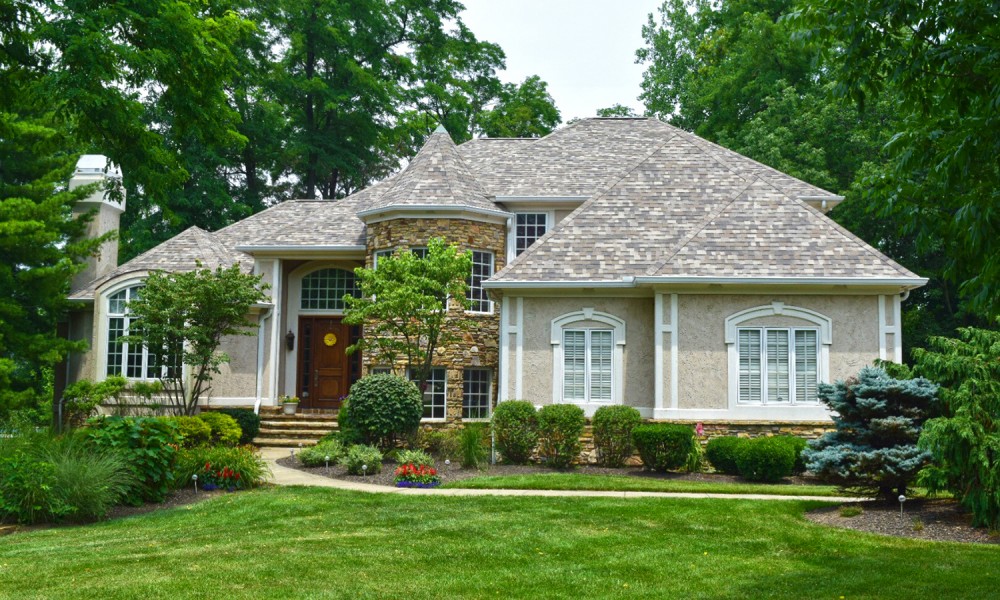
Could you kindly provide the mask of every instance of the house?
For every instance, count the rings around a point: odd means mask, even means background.
[[[210,406],[273,407],[281,394],[300,396],[304,407],[334,409],[357,377],[381,366],[343,351],[362,331],[342,324],[343,295],[354,288],[353,269],[399,247],[418,249],[435,236],[473,252],[470,291],[477,330],[440,354],[425,401],[426,422],[486,419],[497,401],[526,398],[537,405],[574,402],[591,414],[600,406],[622,403],[636,407],[644,417],[729,424],[812,424],[830,421],[826,409],[816,401],[817,384],[850,376],[875,359],[902,360],[900,306],[909,292],[927,282],[889,259],[823,215],[843,199],[652,118],[581,119],[541,139],[476,139],[456,146],[443,129],[436,131],[401,173],[341,200],[287,201],[214,233],[192,228],[118,267],[112,262],[116,249],[109,243],[70,295],[80,305],[69,322],[69,336],[89,341],[91,350],[68,360],[69,379],[100,379],[117,372],[136,379],[156,377],[142,349],[115,342],[130,326],[126,304],[150,270],[191,270],[196,259],[210,267],[236,263],[263,276],[271,301],[255,310],[257,335],[224,340],[231,361],[214,382]],[[115,226],[122,208],[97,195],[89,201],[101,207],[94,234]]]

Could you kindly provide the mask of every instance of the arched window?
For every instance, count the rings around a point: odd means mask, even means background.
[[[553,402],[564,402],[584,405],[589,415],[593,413],[591,409],[601,404],[621,404],[623,400],[623,378],[625,334],[625,322],[615,316],[586,308],[555,318],[551,324],[551,342],[553,349]]]
[[[120,375],[130,379],[158,379],[164,376],[173,377],[179,375],[180,361],[179,352],[171,355],[166,366],[159,364],[155,353],[151,354],[143,344],[125,342],[122,338],[133,333],[138,324],[138,320],[130,314],[127,303],[138,298],[144,286],[136,285],[118,291],[107,297],[107,348],[105,372],[107,376]]]
[[[349,294],[353,296],[358,296],[354,273],[346,269],[327,268],[315,271],[305,276],[302,280],[302,288],[300,309],[305,310],[344,310],[346,307],[342,296]]]

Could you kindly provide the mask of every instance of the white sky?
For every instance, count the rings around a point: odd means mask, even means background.
[[[518,83],[531,75],[538,75],[549,84],[548,89],[561,113],[563,123],[575,117],[593,117],[598,109],[618,103],[631,107],[641,115],[644,108],[638,98],[643,67],[635,64],[635,51],[643,45],[641,28],[650,13],[654,13],[663,0],[462,0],[467,8],[461,18],[479,39],[499,44],[507,55],[507,69],[498,74],[504,82]]]

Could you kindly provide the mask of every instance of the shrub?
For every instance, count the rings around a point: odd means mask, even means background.
[[[180,437],[175,425],[171,422],[149,417],[113,417],[89,419],[87,434],[90,440],[96,447],[120,453],[136,476],[137,485],[130,490],[124,501],[138,505],[143,501],[162,502],[171,488],[173,480],[173,465]]]
[[[363,377],[352,386],[346,410],[350,426],[357,429],[366,443],[375,444],[382,448],[391,448],[398,437],[413,432],[419,425],[423,410],[420,392],[413,383],[401,377],[389,374],[377,374]],[[341,414],[345,413],[345,408],[341,408]]]
[[[632,407],[620,405],[604,406],[597,409],[592,420],[594,445],[596,449],[599,463],[608,467],[622,467],[625,463],[634,453],[634,445],[632,441],[632,430],[643,421],[639,411]]]
[[[314,446],[304,448],[298,453],[298,457],[304,466],[309,467],[314,467],[325,466],[327,462],[326,458],[328,455],[330,464],[337,464],[345,452],[345,448],[338,439],[330,439],[318,443]]]
[[[125,499],[136,483],[136,476],[122,456],[116,453],[98,450],[87,445],[86,435],[71,434],[58,438],[49,438],[48,443],[38,449],[38,457],[52,465],[55,478],[54,493],[72,510],[71,519],[83,521],[103,519],[111,508]]]
[[[788,445],[793,450],[794,461],[792,474],[797,475],[805,474],[806,468],[805,461],[803,456],[803,452],[808,445],[807,440],[791,435],[783,435],[781,436],[775,436],[774,439],[778,440]]]
[[[578,406],[570,404],[552,404],[543,407],[537,412],[539,440],[539,454],[552,466],[559,468],[569,467],[579,456],[581,449],[580,437],[583,432],[585,424],[585,418],[583,410]]]
[[[230,446],[234,446],[238,444],[242,436],[242,431],[234,418],[228,415],[213,411],[201,413],[197,417],[209,425],[211,429],[211,442],[214,444],[221,444]]]
[[[793,447],[785,441],[772,437],[761,437],[744,441],[738,448],[736,459],[740,475],[747,480],[774,483],[792,474],[795,461],[795,457]]]
[[[87,419],[91,417],[96,407],[113,398],[118,398],[126,388],[128,382],[124,377],[116,376],[111,376],[100,382],[94,382],[87,380],[79,380],[67,386],[64,391],[62,398],[64,410],[64,419],[70,426],[75,427],[83,425]]]
[[[397,454],[397,462],[400,464],[412,464],[418,466],[434,466],[434,462],[431,456],[422,450],[411,450],[405,449],[399,451]]]
[[[460,445],[457,431],[453,430],[420,430],[417,436],[419,446],[438,459],[449,459],[460,455]]]
[[[678,469],[688,464],[691,454],[697,451],[694,431],[691,427],[683,425],[658,423],[639,425],[633,429],[633,440],[644,465],[648,469],[660,472]]]
[[[736,458],[740,445],[746,441],[746,439],[732,436],[714,438],[709,441],[705,449],[705,453],[709,461],[716,471],[729,475],[739,475],[739,469],[737,465]]]
[[[336,436],[342,443],[346,447],[359,444],[363,442],[363,437],[358,429],[352,423],[350,419],[349,404],[349,397],[342,401],[341,407],[338,412],[337,421],[338,430],[329,433],[323,437],[332,436]]]
[[[461,462],[462,468],[479,468],[486,463],[489,455],[489,450],[484,444],[484,427],[478,424],[469,424],[459,431],[458,435],[460,450]]]
[[[192,485],[192,475],[198,474],[198,485],[204,489],[243,489],[256,487],[265,483],[271,472],[257,450],[252,446],[243,446],[231,447],[221,446],[211,447],[203,446],[198,448],[182,449],[178,454],[175,471],[175,488],[181,488]]]
[[[528,463],[538,443],[538,425],[537,412],[531,402],[520,400],[499,402],[492,417],[492,427],[497,448],[505,463],[522,464]]]
[[[240,428],[242,433],[238,443],[241,445],[251,444],[258,434],[260,429],[261,417],[251,409],[241,408],[226,408],[218,411],[219,413],[229,415],[236,421]]]
[[[161,420],[172,422],[177,428],[181,438],[181,446],[189,448],[208,444],[211,439],[211,428],[209,424],[200,418],[185,416],[179,416],[177,417],[165,417]]]
[[[13,519],[20,523],[30,524],[60,520],[73,512],[73,507],[66,504],[56,491],[56,477],[54,465],[37,459],[22,451],[18,451],[11,455],[0,457],[0,516]]]
[[[355,445],[350,447],[340,461],[341,465],[347,468],[348,474],[356,475],[373,474],[381,473],[382,461],[382,455],[378,448],[372,446],[362,445]],[[362,467],[367,464],[367,472]]]

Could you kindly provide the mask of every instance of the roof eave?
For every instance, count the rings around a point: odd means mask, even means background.
[[[399,204],[373,208],[358,212],[357,217],[366,223],[374,222],[404,215],[408,217],[418,217],[435,218],[443,215],[458,216],[491,222],[504,222],[512,216],[510,212],[458,205],[409,204],[397,205]]]

